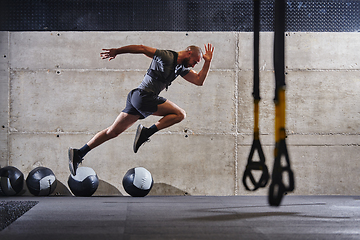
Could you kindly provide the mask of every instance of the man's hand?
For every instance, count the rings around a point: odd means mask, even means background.
[[[101,50],[105,52],[100,53],[101,58],[104,59],[108,59],[109,57],[109,61],[113,59],[115,59],[115,58],[118,53],[117,50],[119,50],[114,48],[112,49],[103,49]]]
[[[205,62],[211,62],[213,56],[214,48],[212,45],[213,44],[208,43],[206,47],[206,44],[204,44],[205,50],[205,54],[203,56],[203,60],[204,58]]]

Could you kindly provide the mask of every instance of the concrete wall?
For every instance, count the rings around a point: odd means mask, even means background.
[[[151,194],[230,195],[256,194],[267,195],[267,188],[254,193],[245,191],[241,181],[252,141],[253,115],[252,94],[252,33],[217,32],[7,32],[0,32],[0,59],[1,112],[0,125],[0,164],[17,166],[26,176],[36,166],[46,166],[53,170],[63,188],[58,193],[65,194],[69,174],[67,154],[67,147],[81,147],[96,133],[110,125],[124,106],[127,93],[139,84],[151,60],[141,55],[122,55],[111,61],[101,60],[99,55],[102,48],[118,47],[129,44],[142,44],[179,51],[191,44],[200,45],[211,42],[216,48],[210,74],[203,87],[197,87],[179,78],[163,95],[187,111],[187,118],[182,122],[153,136],[150,143],[145,144],[136,155],[131,151],[136,125],[117,138],[95,149],[87,155],[83,165],[91,167],[96,171],[101,181],[97,194],[126,194],[121,183],[123,175],[130,167],[143,166],[151,172],[156,183]],[[360,33],[286,33],[287,105],[287,144],[295,176],[296,189],[293,194],[358,194],[360,190],[359,172],[360,114],[360,64],[358,55]],[[261,138],[270,172],[273,166],[274,130],[274,79],[272,55],[273,33],[260,33],[261,98],[260,113],[260,124]],[[141,122],[146,126],[153,124],[158,118],[151,117]]]

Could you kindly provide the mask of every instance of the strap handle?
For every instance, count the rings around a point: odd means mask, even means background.
[[[269,190],[268,201],[271,206],[279,206],[281,202],[282,198],[286,193],[294,190],[294,175],[290,165],[290,161],[286,145],[285,139],[283,139],[277,144],[276,151],[276,158],[275,156],[274,166],[272,174],[272,181],[270,185]],[[288,180],[288,185],[286,186],[283,181],[283,173],[287,172]],[[284,155],[286,161],[286,165],[284,166],[281,165],[281,159]]]
[[[258,138],[254,137],[253,143],[251,149],[248,159],[247,165],[244,172],[243,179],[243,184],[248,191],[254,191],[261,187],[265,187],[267,185],[269,178],[269,174],[268,169],[265,163],[265,158],[261,145],[260,141]],[[255,178],[253,175],[253,171],[262,171],[261,176],[257,182]],[[253,161],[253,157],[256,150],[257,151],[259,155],[259,161]],[[248,185],[247,180],[249,178],[253,186],[250,188]]]

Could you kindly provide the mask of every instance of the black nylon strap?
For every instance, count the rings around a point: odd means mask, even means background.
[[[255,100],[260,100],[259,83],[259,42],[260,22],[260,0],[254,0],[254,79],[253,92],[253,96]]]

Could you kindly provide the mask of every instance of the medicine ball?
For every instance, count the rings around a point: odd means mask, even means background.
[[[133,197],[143,197],[147,195],[150,191],[153,185],[153,179],[150,172],[146,169],[142,167],[137,167],[135,168],[129,169],[125,175],[124,175],[122,183],[124,188],[127,193]]]
[[[37,167],[30,172],[26,180],[26,183],[30,193],[36,196],[47,196],[53,193],[57,185],[57,181],[55,175],[51,169],[44,167]]]
[[[6,166],[8,167],[1,168],[0,171],[0,195],[13,196],[21,192],[23,188],[24,179],[24,175],[23,174],[20,170],[15,167],[11,166]]]
[[[68,184],[72,193],[76,196],[87,197],[89,197],[93,195],[97,189],[99,184],[99,180],[98,177],[93,169],[88,167],[79,167],[76,172],[75,176],[71,174],[68,179]]]

